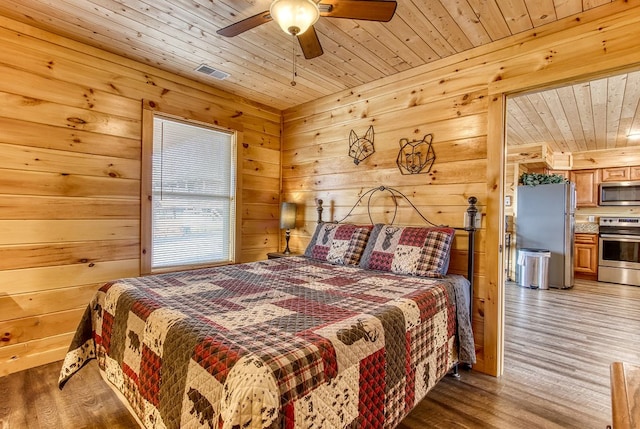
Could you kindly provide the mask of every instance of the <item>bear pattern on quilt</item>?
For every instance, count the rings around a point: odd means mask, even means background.
[[[101,287],[80,326],[84,326],[71,348],[60,375],[61,386],[79,367],[78,358],[86,360],[95,355],[108,380],[123,393],[142,422],[147,428],[277,428],[281,427],[324,428],[360,426],[394,426],[459,358],[456,353],[458,340],[473,348],[473,338],[459,335],[460,320],[457,289],[466,287],[466,280],[456,277],[441,279],[400,276],[384,272],[375,273],[352,266],[330,264],[301,257],[291,257],[225,267],[120,280]]]

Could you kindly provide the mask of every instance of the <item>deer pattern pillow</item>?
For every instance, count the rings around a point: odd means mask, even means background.
[[[455,231],[453,228],[443,227],[401,227],[390,225],[376,224],[372,231],[367,245],[360,261],[360,268],[394,272],[395,273],[437,278],[442,277],[446,274],[448,267],[451,247]]]
[[[371,231],[373,227],[372,225],[361,226],[349,224],[323,223],[318,225],[314,234],[304,254],[307,257],[336,264],[345,265],[358,265],[368,240]]]

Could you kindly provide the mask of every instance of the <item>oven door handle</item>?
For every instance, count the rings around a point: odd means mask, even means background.
[[[630,235],[608,234],[600,234],[600,238],[605,239],[614,239],[620,241],[640,242],[640,236]]]

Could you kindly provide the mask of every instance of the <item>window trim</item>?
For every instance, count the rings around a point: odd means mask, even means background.
[[[204,121],[197,119],[184,117],[174,112],[167,112],[152,108],[151,103],[145,103],[142,113],[141,160],[141,202],[140,225],[140,271],[141,275],[153,274],[233,264],[240,260],[242,207],[241,180],[242,176],[240,152],[243,135],[242,131],[228,127],[223,127],[216,123]],[[154,120],[155,116],[168,119],[234,133],[236,150],[235,181],[235,227],[230,244],[231,249],[230,254],[231,258],[229,262],[184,265],[152,269],[152,184],[153,132]]]

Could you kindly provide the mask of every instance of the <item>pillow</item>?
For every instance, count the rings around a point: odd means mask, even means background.
[[[349,224],[323,223],[318,225],[314,234],[310,242],[305,251],[304,255],[310,258],[343,265],[357,265],[360,260],[373,226],[361,226]]]
[[[393,273],[439,278],[446,274],[449,263],[451,246],[455,232],[454,228],[444,227],[398,227],[390,225],[376,224],[373,229],[368,243],[360,262],[360,268],[395,272]]]

